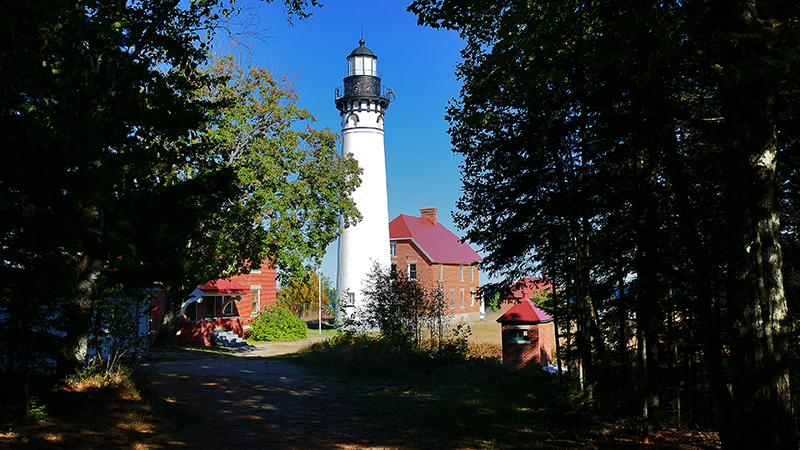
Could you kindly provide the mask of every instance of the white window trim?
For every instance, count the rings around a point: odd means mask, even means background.
[[[463,288],[461,288],[460,291],[461,309],[465,308],[465,293]]]
[[[419,276],[419,268],[417,265],[417,261],[415,260],[408,260],[407,263],[407,275],[409,280],[417,280]],[[411,268],[412,264],[413,264],[415,268],[414,273],[415,271],[415,275],[413,278],[411,275]]]
[[[261,310],[261,285],[252,285],[251,284],[250,289],[256,293],[256,309],[255,311],[251,311],[251,315],[254,313],[259,313]]]
[[[460,265],[460,281],[463,282],[464,282],[464,266],[462,265]]]
[[[439,280],[440,282],[443,281],[443,268],[444,268],[443,264],[440,263],[439,266]]]

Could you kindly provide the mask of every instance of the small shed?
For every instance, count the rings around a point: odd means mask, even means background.
[[[543,367],[551,364],[555,345],[555,338],[553,318],[530,300],[522,300],[497,319],[502,326],[503,363],[508,368],[518,370],[532,362]]]

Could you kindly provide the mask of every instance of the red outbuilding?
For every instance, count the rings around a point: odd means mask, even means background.
[[[553,318],[530,300],[523,300],[512,307],[496,321],[502,325],[503,362],[506,367],[516,370],[521,369],[530,363],[536,364],[543,367],[552,363],[555,346],[555,338]]]

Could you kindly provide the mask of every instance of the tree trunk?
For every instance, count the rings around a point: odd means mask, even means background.
[[[738,0],[731,5],[726,2],[715,3],[717,13],[722,14],[720,39],[724,67],[748,67],[747,71],[728,71],[720,91],[725,122],[726,162],[726,221],[729,239],[729,278],[728,303],[733,335],[732,358],[734,364],[733,401],[736,424],[736,444],[741,448],[781,449],[797,449],[797,432],[793,414],[789,381],[790,354],[788,348],[789,327],[787,305],[783,286],[776,170],[777,149],[775,105],[778,99],[779,86],[773,68],[767,60],[780,40],[781,28],[764,26],[772,17],[761,17],[755,1]]]
[[[178,330],[181,317],[180,312],[181,305],[183,301],[192,291],[188,289],[184,289],[175,288],[167,290],[167,295],[164,315],[156,337],[153,342],[153,346],[169,347],[174,345]]]
[[[749,120],[739,120],[730,116],[731,125],[737,123],[740,133],[732,146],[733,165],[729,168],[727,184],[727,220],[730,245],[730,261],[728,301],[733,326],[734,396],[734,412],[737,422],[737,444],[768,449],[797,448],[789,385],[788,314],[782,279],[782,261],[775,174],[777,150],[774,128],[770,122],[772,98],[768,92],[760,98],[751,98],[744,104],[730,107],[745,108],[751,113]]]
[[[617,344],[618,348],[620,369],[620,376],[619,384],[622,389],[628,386],[630,378],[628,363],[628,343],[627,332],[628,311],[625,299],[624,288],[625,290],[624,272],[620,269],[620,276],[618,282],[618,335]]]
[[[665,154],[667,172],[679,210],[678,218],[683,246],[692,264],[693,288],[696,298],[693,309],[699,320],[699,333],[703,346],[703,357],[706,362],[719,431],[723,448],[733,448],[731,442],[734,432],[734,427],[731,395],[726,382],[722,356],[723,349],[718,322],[719,314],[713,315],[715,310],[713,296],[712,281],[713,275],[708,253],[703,247],[702,240],[698,234],[699,224],[690,201],[687,185],[674,138],[675,134],[671,126],[669,127],[670,139],[674,145],[665,145]]]
[[[57,368],[58,376],[62,378],[74,374],[82,368],[86,361],[91,330],[94,297],[96,293],[98,280],[102,264],[100,260],[86,253],[82,259],[78,279],[76,285],[75,297],[66,314],[67,330],[61,357]]]
[[[659,229],[657,183],[657,167],[658,155],[651,146],[640,162],[638,189],[635,206],[637,213],[637,219],[635,236],[637,249],[636,260],[636,268],[638,289],[637,302],[637,331],[640,338],[640,383],[643,405],[645,442],[649,442],[649,437],[658,430],[660,421],[659,404],[659,388],[660,368],[658,351],[659,337],[658,331],[660,327],[659,310],[658,271],[659,264],[657,234]]]

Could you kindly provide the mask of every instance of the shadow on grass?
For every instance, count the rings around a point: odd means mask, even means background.
[[[185,423],[190,414],[168,401],[154,397],[147,381],[124,379],[108,382],[103,385],[75,386],[62,386],[40,395],[38,400],[44,405],[44,417],[39,420],[18,420],[6,423],[0,431],[0,448],[27,449],[109,449],[126,448],[135,449],[186,448],[187,441],[175,433]]]

